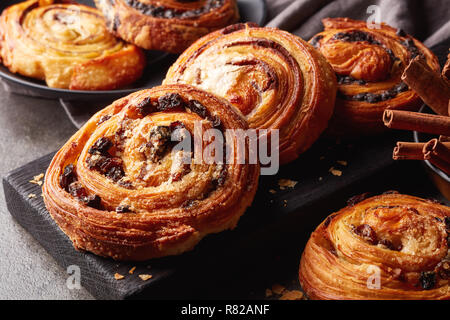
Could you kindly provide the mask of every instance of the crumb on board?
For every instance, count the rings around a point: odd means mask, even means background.
[[[281,190],[285,190],[287,188],[294,188],[298,181],[296,181],[288,179],[279,179],[278,184]]]
[[[32,193],[30,193],[29,195],[28,193],[28,198],[32,199],[30,198],[36,198],[36,194]]]
[[[276,194],[276,190],[272,189],[269,189],[269,192],[272,194]]]
[[[337,163],[343,166],[347,166],[348,164],[348,162],[344,160],[338,160]]]
[[[329,170],[329,172],[335,176],[340,176],[342,175],[342,171],[334,168],[335,167],[331,167]]]
[[[284,292],[284,294],[278,299],[281,300],[302,300],[304,296],[302,292],[298,290],[291,290],[293,291],[288,291]]]
[[[115,273],[114,277],[117,281],[118,280],[124,279],[124,276],[118,273]]]
[[[325,158],[325,156],[322,156],[318,159],[320,160],[324,160]]]
[[[39,175],[34,176],[32,180],[28,181],[31,183],[36,184],[40,186],[41,186],[43,182],[41,181],[44,176],[44,173],[40,173]]]
[[[129,274],[133,274],[136,268],[136,266],[132,267],[129,271]]]
[[[323,179],[323,177],[319,177],[319,181],[322,181]]]
[[[271,297],[273,294],[272,290],[268,288],[267,288],[265,292],[265,297]]]
[[[152,275],[146,274],[142,274],[138,276],[144,281],[146,281],[152,278]]]
[[[279,284],[274,284],[271,289],[273,293],[277,294],[278,295],[279,295],[286,291],[286,288],[283,286]]]

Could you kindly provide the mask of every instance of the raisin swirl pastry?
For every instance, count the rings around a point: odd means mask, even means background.
[[[301,285],[311,299],[388,299],[450,299],[450,253],[449,249],[450,233],[450,208],[432,201],[411,196],[391,193],[373,197],[358,203],[351,203],[345,208],[327,218],[313,233],[305,248],[300,264],[299,276]]]
[[[108,32],[103,18],[97,9],[78,4],[72,1],[30,0],[12,6],[4,10],[0,18],[0,57],[3,63],[11,72],[46,81],[48,87],[78,90],[110,90],[130,84],[139,78],[142,74],[146,59],[140,49],[133,45],[128,44],[116,38]]]
[[[159,50],[174,53],[180,53],[199,38],[213,31],[234,23],[240,20],[236,0],[95,0],[96,5],[103,13],[108,22],[109,30],[119,37],[138,46],[148,50]]]
[[[279,129],[280,163],[286,163],[295,159],[312,145],[326,127],[334,109],[337,86],[335,75],[331,67],[322,56],[311,46],[300,38],[289,33],[275,28],[260,28],[253,24],[237,24],[212,33],[200,39],[184,52],[169,70],[164,83],[185,83],[193,85],[223,97],[242,112],[249,124],[250,128],[259,129]]]
[[[236,161],[210,164],[194,159],[188,151],[174,148],[171,134],[179,129],[188,131],[193,136],[196,121],[202,124],[204,130],[212,128],[223,131],[230,129],[246,129],[246,121],[230,108],[226,102],[210,94],[185,85],[171,85],[137,92],[119,100],[94,115],[56,154],[47,170],[43,191],[45,204],[52,217],[73,242],[75,248],[119,260],[141,260],[178,254],[191,249],[206,235],[234,228],[240,217],[253,200],[257,187],[260,166]],[[248,154],[248,144],[239,144],[236,138],[228,143],[234,145],[237,154]]]
[[[338,135],[342,134],[349,135],[357,133],[372,134],[385,130],[381,120],[383,112],[388,106],[393,109],[417,110],[421,104],[420,97],[401,81],[401,75],[410,61],[417,56],[422,56],[433,70],[439,70],[438,60],[431,51],[420,42],[400,29],[398,30],[382,23],[379,28],[369,29],[366,22],[353,20],[346,18],[328,18],[323,20],[325,30],[311,38],[310,43],[324,55],[335,70],[339,82],[338,92],[334,116],[330,124],[330,132]]]

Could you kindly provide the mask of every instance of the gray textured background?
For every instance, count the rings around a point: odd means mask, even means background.
[[[69,290],[66,286],[67,274],[35,240],[20,226],[12,219],[6,207],[2,185],[0,188],[0,299],[92,299],[91,295],[84,289]],[[0,82],[0,178],[10,171],[57,149],[76,131],[74,127],[67,118],[63,110],[56,101],[36,99],[7,93]]]

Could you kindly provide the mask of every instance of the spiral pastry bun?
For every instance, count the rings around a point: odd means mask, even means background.
[[[140,91],[119,100],[97,113],[58,151],[47,170],[43,190],[45,204],[53,219],[72,241],[76,249],[88,251],[118,260],[144,260],[152,258],[179,254],[191,249],[206,235],[234,228],[240,217],[253,200],[257,187],[260,166],[237,161],[208,164],[204,161],[194,162],[193,157],[189,157],[189,162],[184,161],[187,151],[175,149],[171,134],[176,130],[187,130],[192,136],[197,120],[205,130],[212,128],[222,131],[230,129],[246,129],[246,122],[225,101],[210,94],[186,85],[171,85]],[[248,154],[248,144],[239,144],[235,138],[228,143],[236,149],[235,154]]]
[[[333,71],[322,55],[306,42],[290,33],[273,28],[260,28],[253,24],[237,24],[212,33],[200,39],[184,52],[169,70],[164,83],[185,83],[193,85],[223,97],[240,110],[247,120],[251,129],[279,129],[280,163],[286,163],[295,159],[312,145],[326,127],[333,111],[337,86],[336,79]]]
[[[236,0],[113,0],[95,0],[96,5],[103,13],[108,22],[109,30],[119,37],[144,49],[165,51],[173,53],[180,53],[196,40],[206,34],[239,21],[239,14]]]
[[[77,90],[110,90],[125,86],[137,80],[142,74],[145,63],[144,55],[136,46],[127,44],[110,34],[100,13],[97,9],[78,4],[72,1],[30,0],[12,6],[4,10],[0,18],[0,57],[3,63],[11,72],[45,81],[49,87]]]
[[[420,300],[431,299],[450,299],[450,257],[449,253],[450,229],[450,208],[432,201],[395,193],[391,193],[373,197],[358,203],[350,201],[347,207],[329,216],[313,233],[306,246],[301,259],[299,277],[302,286],[310,299],[358,299],[371,300],[416,299]]]
[[[401,76],[408,63],[415,57],[419,55],[423,57],[432,69],[439,71],[438,61],[434,54],[420,42],[400,29],[395,29],[383,23],[377,28],[369,29],[366,22],[353,20],[346,18],[328,18],[323,20],[325,30],[311,38],[310,43],[324,55],[335,70],[339,82],[338,92],[334,116],[330,124],[330,132],[339,135],[350,135],[359,133],[370,134],[377,133],[385,129],[381,120],[383,112],[388,106],[393,109],[417,110],[421,104],[420,97],[401,81]]]

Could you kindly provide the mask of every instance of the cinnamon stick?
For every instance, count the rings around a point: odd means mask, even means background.
[[[388,109],[384,111],[383,117],[383,121],[386,126],[393,129],[408,130],[412,130],[425,133],[447,136],[450,136],[450,117],[441,116],[398,110],[390,110]]]
[[[442,73],[442,77],[450,84],[450,52],[447,57],[447,61],[443,69]]]
[[[397,142],[397,144],[393,152],[393,159],[396,160],[424,160],[424,155],[423,150],[425,143],[400,142]]]
[[[448,136],[441,135],[439,138],[439,141],[442,142],[450,142],[450,137]]]
[[[403,142],[397,142],[396,146],[393,152],[393,160],[425,160],[425,153],[435,150],[434,146],[435,142],[430,146],[430,142],[438,139],[434,139],[427,143]],[[443,146],[450,150],[450,142],[441,142]],[[434,148],[429,149],[433,146]]]
[[[428,65],[424,59],[419,56],[413,59],[405,69],[401,78],[409,87],[419,95],[422,100],[438,114],[443,115],[449,115],[448,110],[448,102],[450,99],[450,88],[448,84],[441,75],[433,71]]]
[[[429,160],[431,163],[442,171],[449,176],[450,176],[450,163],[443,161],[439,156],[435,155],[431,155]]]
[[[432,139],[425,145],[423,151],[425,159],[430,161],[434,165],[440,169],[448,175],[450,175],[450,147],[447,145],[441,142],[436,139]]]

